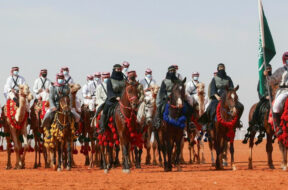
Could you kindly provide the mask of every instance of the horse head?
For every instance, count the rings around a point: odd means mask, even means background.
[[[130,104],[132,110],[136,110],[138,106],[139,97],[137,96],[139,95],[138,91],[138,87],[139,83],[134,81],[132,82],[126,82],[126,85],[124,95],[128,101],[127,103]]]
[[[238,102],[238,97],[237,93],[236,93],[239,88],[239,85],[237,85],[236,88],[228,88],[227,86],[225,93],[224,93],[222,98],[223,104],[224,107],[230,111],[230,114],[231,112],[234,117],[237,113],[237,111],[236,106]]]
[[[183,81],[181,81],[175,82],[172,88],[172,92],[170,98],[170,104],[172,107],[180,109],[183,108],[183,102],[185,95],[185,85],[186,79],[185,77]]]
[[[145,121],[147,125],[150,125],[152,122],[155,110],[156,101],[153,95],[153,92],[149,91],[145,93],[144,104],[144,111]]]

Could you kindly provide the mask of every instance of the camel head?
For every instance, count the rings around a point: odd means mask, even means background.
[[[205,93],[205,84],[203,83],[199,83],[196,85],[197,89],[197,93],[201,95],[204,95]]]
[[[156,97],[158,92],[160,88],[158,85],[151,85],[151,87],[150,87],[154,98],[155,97]]]
[[[70,84],[69,86],[71,94],[76,94],[78,91],[79,90],[81,89],[81,85],[79,84]]]
[[[33,96],[31,92],[30,93],[30,89],[28,85],[26,84],[22,85],[19,85],[19,95],[22,96],[27,97],[28,101],[29,99],[32,100],[33,98]]]

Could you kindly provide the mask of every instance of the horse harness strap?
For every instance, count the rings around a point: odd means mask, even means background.
[[[19,76],[16,77],[16,81],[12,75],[12,78],[14,85],[12,88],[12,89],[16,89],[14,88],[20,86],[17,84]]]

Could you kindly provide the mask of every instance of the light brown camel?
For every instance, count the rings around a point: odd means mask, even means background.
[[[12,147],[10,139],[12,138],[14,144],[14,148],[16,156],[16,160],[15,169],[20,169],[25,168],[25,157],[26,151],[28,147],[27,136],[28,114],[29,104],[33,97],[31,93],[27,84],[23,85],[19,85],[19,91],[18,95],[19,103],[19,107],[16,107],[15,101],[9,100],[6,102],[8,103],[4,108],[4,129],[5,133],[10,133],[10,135],[6,137],[7,145],[7,149],[8,159],[6,169],[12,169],[11,158],[11,147]],[[20,138],[21,135],[23,137],[23,141],[24,149],[22,149],[22,144]]]

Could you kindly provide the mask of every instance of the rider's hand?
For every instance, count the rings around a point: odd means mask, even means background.
[[[49,89],[44,90],[48,93],[49,93]]]
[[[92,99],[92,97],[90,96],[86,96],[85,99]]]
[[[16,94],[16,91],[13,89],[10,90],[10,91],[15,94]]]
[[[263,73],[264,76],[268,76],[268,71],[266,69]]]
[[[38,94],[44,91],[43,90],[42,88],[38,90]]]
[[[120,97],[117,97],[116,100],[119,101],[120,101]]]
[[[214,95],[219,102],[221,99],[221,97],[216,94]]]

